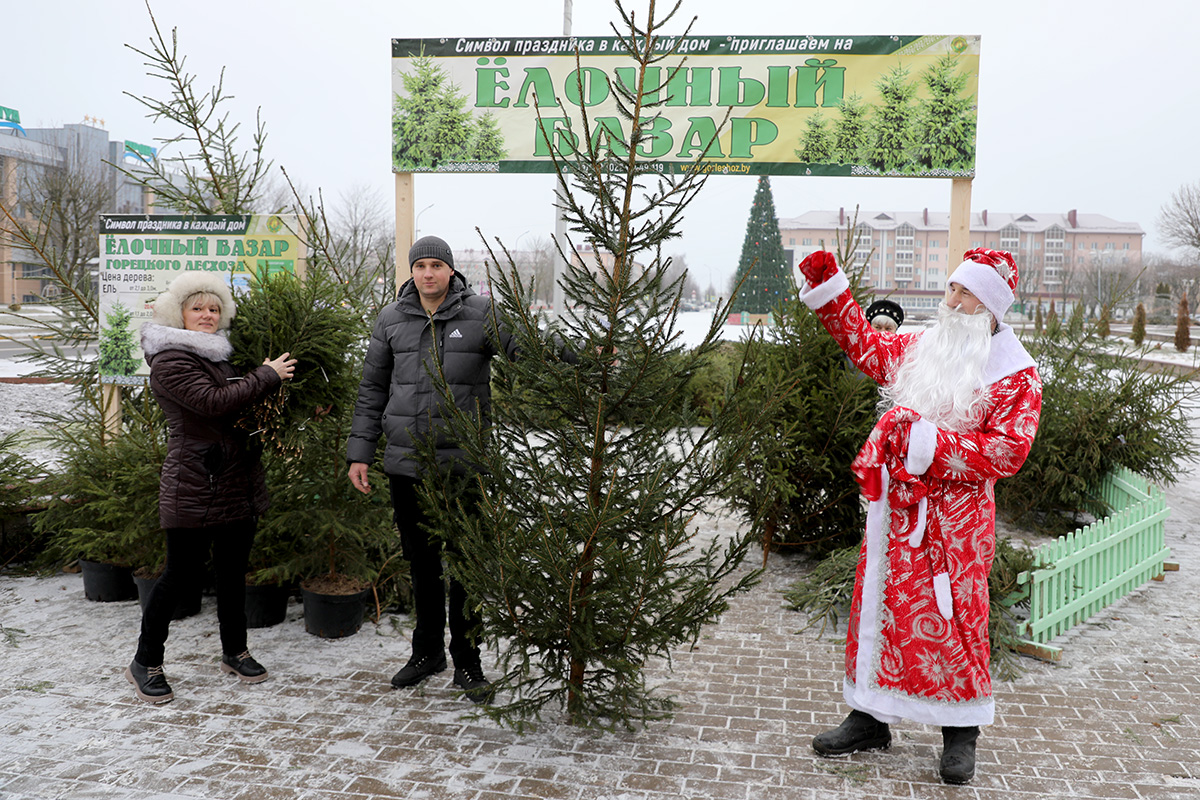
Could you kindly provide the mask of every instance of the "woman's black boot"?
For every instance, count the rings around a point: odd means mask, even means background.
[[[247,649],[238,655],[232,656],[227,654],[223,655],[220,664],[220,669],[227,674],[236,675],[242,682],[251,684],[265,681],[268,677],[268,671],[252,657]]]
[[[966,784],[973,778],[975,770],[976,741],[980,732],[978,725],[971,727],[942,727],[944,748],[940,763],[939,773],[944,783],[957,785]]]
[[[162,665],[147,667],[142,665],[134,659],[125,671],[125,677],[135,688],[136,693],[139,698],[147,702],[157,704],[169,702],[174,698],[173,692],[166,679]]]
[[[885,749],[890,746],[891,738],[888,724],[880,722],[870,715],[857,710],[852,710],[847,718],[836,728],[822,733],[813,738],[812,745],[815,752],[824,757],[843,755],[866,750]]]

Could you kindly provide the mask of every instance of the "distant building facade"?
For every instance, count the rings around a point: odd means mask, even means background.
[[[532,296],[535,306],[550,307],[554,293],[555,264],[561,261],[558,251],[552,248],[516,250],[505,251],[497,247],[493,254],[481,249],[466,249],[454,250],[455,271],[461,273],[476,293],[490,295],[492,291],[489,269],[496,270],[492,255],[500,261],[500,268],[507,272],[514,265]],[[598,269],[612,271],[616,259],[611,252],[595,250],[593,246],[587,243],[576,245],[572,264],[577,267],[585,267],[594,275]],[[639,274],[647,268],[643,263],[635,261],[631,265]]]
[[[1021,273],[1016,310],[1052,300],[1073,301],[1080,295],[1072,279],[1097,269],[1140,266],[1144,233],[1138,223],[1120,222],[1098,214],[1085,214],[1072,210],[1066,213],[995,213],[986,210],[970,215],[970,248],[981,247],[1011,251]],[[859,212],[857,231],[862,235],[854,255],[855,265],[863,267],[863,285],[900,303],[907,313],[919,317],[932,316],[944,293],[949,274],[961,262],[962,253],[949,253],[949,213],[924,211]],[[820,249],[836,250],[839,236],[845,239],[848,219],[845,209],[811,212],[778,221],[785,249],[791,250],[794,267],[809,254]]]
[[[139,162],[136,153],[148,158],[154,158],[153,148],[122,140],[112,141],[99,120],[81,124],[70,124],[57,128],[22,128],[17,111],[0,107],[0,116],[5,122],[0,128],[0,202],[22,227],[35,228],[38,222],[29,204],[30,194],[45,185],[45,175],[52,170],[89,176],[99,190],[107,193],[111,200],[101,213],[145,214],[146,204],[142,186],[112,165],[122,165],[134,170]],[[38,255],[0,233],[0,304],[41,302],[57,288]],[[12,223],[4,216],[0,228],[8,228]]]

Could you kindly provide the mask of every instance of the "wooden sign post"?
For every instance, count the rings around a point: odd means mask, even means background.
[[[971,196],[972,178],[953,178],[951,184],[951,192],[949,234],[949,254],[950,264],[948,277],[961,261],[963,253],[970,249]]]
[[[397,291],[411,275],[411,271],[407,256],[415,240],[414,199],[414,175],[410,172],[396,172],[395,177],[395,285]]]

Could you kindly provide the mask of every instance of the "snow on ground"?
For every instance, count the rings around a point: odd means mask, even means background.
[[[778,594],[796,575],[796,562],[773,554],[763,586],[737,599],[718,625],[708,626],[697,644],[649,666],[647,679],[680,701],[677,717],[631,733],[582,731],[552,720],[523,735],[461,716],[471,708],[455,695],[448,670],[415,690],[392,691],[386,681],[407,655],[410,618],[390,615],[345,640],[321,640],[304,632],[301,607],[293,601],[284,624],[252,632],[252,647],[273,672],[268,683],[245,687],[218,672],[215,609],[208,597],[201,615],[172,624],[168,670],[178,699],[163,708],[138,703],[120,672],[135,647],[138,604],[86,602],[79,575],[4,576],[0,584],[0,619],[14,638],[0,638],[0,673],[0,796],[23,800],[81,797],[151,800],[221,797],[356,800],[372,797],[516,797],[573,800],[676,800],[701,797],[876,800],[894,797],[969,797],[978,800],[1040,800],[1044,797],[1178,799],[1198,797],[1200,744],[1195,707],[1200,646],[1196,522],[1200,517],[1200,478],[1189,472],[1169,492],[1168,544],[1184,569],[1143,587],[1057,640],[1065,660],[1054,666],[1027,661],[1021,679],[997,683],[998,722],[986,732],[974,785],[950,790],[938,784],[934,768],[941,738],[932,727],[900,724],[892,750],[827,761],[811,755],[811,735],[838,722],[845,709],[837,700],[842,647],[803,628],[803,617],[783,610]],[[68,409],[69,388],[61,385],[0,383],[0,435],[36,425],[30,410]],[[680,318],[685,343],[702,339],[711,316],[695,311]],[[703,520],[715,536],[737,520],[719,516]],[[0,362],[0,376],[27,374],[28,368]],[[747,329],[725,325],[723,338],[738,339]],[[1162,348],[1163,360],[1176,358],[1169,342]],[[484,666],[495,671],[490,649]]]

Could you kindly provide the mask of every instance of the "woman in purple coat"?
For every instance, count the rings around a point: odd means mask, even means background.
[[[267,672],[248,652],[244,598],[244,578],[258,518],[267,508],[268,499],[257,446],[250,441],[248,432],[235,424],[245,409],[292,377],[296,361],[286,353],[241,376],[228,361],[232,351],[227,332],[237,310],[229,287],[218,273],[187,272],[177,277],[155,302],[153,320],[141,326],[142,349],[151,368],[150,387],[167,420],[169,431],[167,454],[161,472],[159,514],[166,536],[166,567],[146,602],[136,655],[124,673],[142,700],[162,704],[175,698],[163,670],[166,638],[176,600],[186,587],[197,585],[211,550],[216,582],[222,670],[252,684],[267,679]]]

